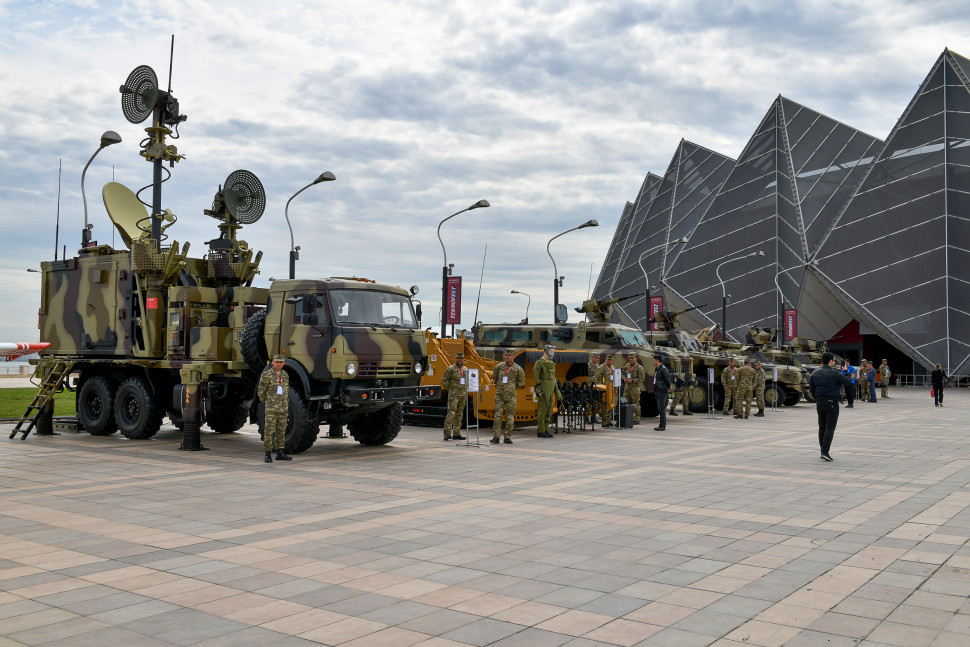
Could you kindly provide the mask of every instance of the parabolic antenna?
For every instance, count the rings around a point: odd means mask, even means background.
[[[263,186],[255,174],[246,170],[236,170],[229,174],[225,181],[223,190],[224,202],[227,210],[237,223],[247,225],[256,222],[262,215],[266,205],[266,196]]]
[[[158,94],[158,84],[157,77],[153,69],[145,64],[134,69],[129,75],[124,85],[119,88],[122,95],[122,108],[125,118],[132,123],[140,123],[150,116],[155,107]]]

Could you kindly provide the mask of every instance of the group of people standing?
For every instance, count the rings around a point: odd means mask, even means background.
[[[721,371],[720,378],[724,394],[723,416],[731,415],[733,403],[733,414],[736,419],[748,419],[751,414],[751,406],[753,398],[758,407],[758,412],[753,415],[757,417],[764,417],[765,402],[764,398],[765,384],[767,377],[760,360],[755,360],[753,367],[751,358],[744,358],[744,367],[738,368],[734,358],[730,358],[726,367]]]
[[[849,380],[850,384],[844,388],[844,396],[843,400],[847,401],[847,408],[854,408],[854,401],[858,398],[864,402],[877,403],[876,389],[881,388],[881,398],[891,399],[888,393],[889,380],[892,374],[887,360],[883,359],[881,365],[877,368],[872,363],[863,358],[858,369],[846,360],[840,370]]]

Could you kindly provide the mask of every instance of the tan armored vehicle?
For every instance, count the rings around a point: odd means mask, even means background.
[[[641,410],[645,416],[658,416],[653,395],[653,376],[655,371],[652,358],[655,353],[661,354],[665,365],[680,379],[685,379],[690,363],[690,357],[679,349],[651,345],[642,332],[634,327],[609,322],[615,304],[628,296],[615,299],[587,300],[575,311],[589,316],[593,320],[570,324],[477,324],[473,330],[475,348],[482,356],[501,359],[507,347],[540,349],[546,344],[554,344],[558,350],[581,351],[599,355],[601,363],[611,353],[615,355],[614,366],[621,367],[625,362],[625,353],[636,352],[647,375],[641,397]],[[573,370],[584,375],[586,367],[577,364]],[[560,360],[558,351],[555,360]],[[569,380],[576,375],[568,375]]]
[[[35,373],[42,381],[40,392],[10,438],[20,431],[25,438],[36,422],[40,433],[51,431],[52,394],[65,388],[76,390],[77,427],[102,437],[119,431],[129,439],[153,437],[166,416],[184,431],[183,449],[201,449],[199,426],[203,423],[218,434],[235,431],[258,413],[253,401],[255,384],[270,355],[282,352],[290,381],[286,450],[302,453],[315,442],[321,422],[336,427],[347,425],[353,438],[364,444],[384,444],[394,439],[401,427],[402,403],[425,398],[438,389],[419,386],[426,363],[424,336],[408,290],[363,279],[273,280],[268,287],[253,286],[263,252],[256,253],[236,235],[243,226],[259,220],[266,200],[262,185],[252,172],[236,170],[216,191],[212,206],[202,212],[218,221],[218,236],[207,242],[204,256],[189,257],[189,245],[166,240],[175,216],[161,208],[161,163],[183,159],[165,140],[184,118],[170,93],[159,90],[151,68],[138,67],[122,87],[124,115],[134,124],[153,116],[139,153],[156,167],[152,205],[143,202],[126,186],[112,182],[103,187],[104,204],[126,247],[122,250],[90,241],[90,227],[85,227],[77,257],[43,262],[39,322],[41,340],[49,342]]]

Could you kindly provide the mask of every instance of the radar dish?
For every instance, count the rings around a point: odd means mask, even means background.
[[[264,189],[260,181],[252,172],[245,170],[236,170],[229,174],[225,181],[223,191],[225,205],[227,210],[238,223],[245,225],[254,223],[262,216],[266,203],[266,197]]]
[[[129,75],[124,85],[119,88],[122,95],[122,108],[125,118],[132,123],[140,123],[150,116],[155,107],[158,94],[158,83],[156,74],[151,67],[143,65],[134,69]]]

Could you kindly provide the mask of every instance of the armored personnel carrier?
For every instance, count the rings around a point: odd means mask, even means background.
[[[103,188],[104,205],[126,248],[118,249],[91,241],[91,227],[84,225],[81,248],[75,257],[43,262],[39,316],[40,339],[49,343],[36,369],[42,388],[11,435],[25,438],[36,423],[40,432],[51,431],[52,394],[65,388],[76,391],[77,426],[93,435],[106,436],[118,431],[131,440],[155,436],[165,416],[183,430],[182,449],[202,449],[199,428],[203,423],[217,433],[233,432],[258,414],[253,402],[255,384],[270,355],[282,353],[290,380],[286,450],[297,454],[314,444],[321,423],[347,427],[357,442],[374,445],[391,442],[401,429],[402,403],[431,397],[437,389],[419,385],[427,360],[419,316],[411,302],[414,291],[359,278],[271,280],[269,287],[253,286],[263,252],[255,252],[236,234],[260,218],[267,200],[261,182],[249,171],[235,171],[218,187],[211,207],[202,212],[218,221],[218,235],[207,242],[204,256],[190,257],[189,244],[167,239],[177,218],[162,207],[162,171],[184,159],[168,140],[186,118],[170,91],[159,90],[154,71],[143,65],[133,72],[121,88],[123,115],[134,124],[152,118],[138,153],[154,166],[151,205],[125,186],[112,181]]]
[[[742,366],[745,357],[761,361],[768,378],[765,385],[765,401],[767,406],[795,406],[808,391],[808,372],[799,367],[778,364],[754,348],[731,342],[713,342],[714,326],[698,333],[687,332],[679,327],[679,316],[695,308],[686,308],[678,310],[658,312],[650,323],[657,323],[658,331],[647,331],[647,336],[653,343],[680,349],[690,354],[697,379],[706,394],[711,368],[714,372],[714,408],[723,407],[723,388],[720,382],[720,373],[727,366],[730,359],[734,358],[737,366]],[[772,379],[777,371],[777,382]],[[707,410],[707,401],[701,410]]]
[[[655,371],[652,358],[655,353],[664,356],[662,362],[680,379],[685,379],[690,365],[690,357],[679,349],[651,344],[639,329],[610,322],[613,312],[612,306],[630,296],[612,299],[588,300],[574,310],[593,319],[573,324],[477,324],[473,329],[474,345],[480,355],[498,360],[504,357],[505,349],[510,347],[540,349],[546,344],[553,344],[558,350],[573,351],[585,351],[599,356],[602,363],[608,353],[616,355],[614,365],[619,368],[625,363],[625,353],[635,352],[647,375],[641,397],[641,410],[645,416],[658,416],[653,395],[653,376]],[[577,375],[567,375],[568,380],[585,371],[587,367],[577,364],[572,369]],[[692,394],[692,399],[700,398],[700,394]]]

